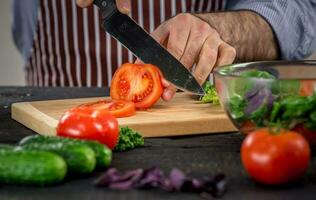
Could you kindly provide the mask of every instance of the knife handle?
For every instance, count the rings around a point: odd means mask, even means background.
[[[118,11],[116,4],[116,0],[94,0],[93,4],[94,3],[97,7],[98,6],[102,13],[102,17],[104,18],[108,16],[109,15],[110,15],[114,12]]]

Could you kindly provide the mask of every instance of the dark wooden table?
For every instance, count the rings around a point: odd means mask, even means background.
[[[172,167],[177,167],[189,173],[206,175],[222,172],[227,176],[228,192],[220,199],[265,199],[316,199],[316,156],[313,157],[310,168],[304,177],[296,183],[281,187],[268,187],[257,184],[250,180],[243,169],[241,164],[239,152],[242,136],[238,133],[203,135],[191,137],[182,137],[147,139],[145,141],[146,147],[123,153],[115,153],[112,166],[122,170],[159,166],[167,173]],[[126,199],[130,200],[155,199],[202,199],[198,194],[176,193],[168,193],[158,189],[148,190],[133,190],[125,192],[117,191],[112,191],[107,189],[94,187],[93,182],[99,174],[95,174],[90,177],[77,179],[68,180],[58,186],[42,187],[0,185],[0,199],[28,200],[43,199],[49,200],[92,199],[90,200],[107,199]],[[15,143],[25,136],[35,133],[10,118],[10,105],[15,102],[54,99],[103,96],[109,92],[105,89],[95,88],[46,88],[0,87],[0,143]],[[315,149],[313,149],[313,155],[315,155]]]

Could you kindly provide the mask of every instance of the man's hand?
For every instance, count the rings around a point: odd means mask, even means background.
[[[201,83],[206,79],[214,67],[232,63],[235,60],[243,62],[248,61],[279,59],[279,50],[277,42],[272,29],[265,19],[256,13],[251,11],[228,12],[206,13],[192,15],[190,14],[181,14],[167,21],[157,28],[153,33],[153,37],[162,44],[164,44],[170,52],[184,64],[190,70],[195,63],[196,67],[193,72],[198,81]],[[162,97],[165,100],[169,101],[177,90],[172,86],[167,81],[163,80],[163,84],[166,88]]]
[[[131,6],[130,0],[116,0],[116,3],[119,11],[125,14],[128,14],[130,12]],[[85,7],[87,7],[93,4],[93,0],[77,0],[77,5],[84,8]]]
[[[193,74],[201,85],[206,80],[213,69],[218,66],[230,64],[235,60],[236,52],[234,48],[222,40],[217,31],[206,22],[191,14],[179,14],[159,26],[151,35],[160,43],[164,45],[173,56],[179,60],[187,68],[191,70],[194,65],[196,65]],[[171,100],[176,91],[175,87],[171,85],[165,80],[163,80],[163,84],[166,88],[163,94],[162,98],[167,101]]]

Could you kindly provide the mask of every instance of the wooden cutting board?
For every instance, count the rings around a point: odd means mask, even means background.
[[[126,125],[142,133],[144,137],[154,137],[169,136],[186,135],[211,133],[228,132],[236,131],[236,129],[230,121],[226,114],[221,107],[209,104],[202,104],[183,93],[177,93],[171,102],[158,101],[153,107],[146,111],[137,111],[136,115],[130,117],[118,119],[120,125],[124,126]],[[29,128],[42,135],[56,135],[56,129],[58,121],[64,112],[68,109],[84,103],[91,102],[110,97],[99,98],[88,98],[74,99],[28,102],[16,103],[12,105],[12,118]]]

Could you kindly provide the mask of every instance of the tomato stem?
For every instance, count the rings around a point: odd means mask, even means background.
[[[273,135],[278,135],[282,133],[284,129],[288,130],[288,127],[282,124],[283,123],[279,120],[276,121],[278,122],[272,123],[274,122],[269,123],[268,127],[269,129],[269,133]]]

